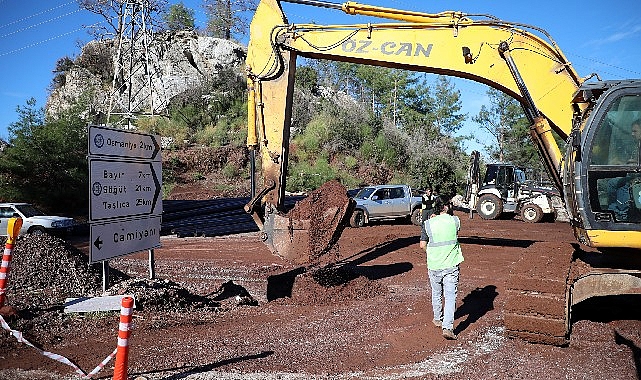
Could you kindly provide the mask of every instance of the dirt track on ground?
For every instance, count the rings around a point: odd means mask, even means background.
[[[192,293],[216,302],[218,307],[152,309],[143,304],[134,314],[134,325],[130,341],[129,373],[132,378],[157,379],[488,379],[638,379],[641,372],[641,316],[638,297],[615,297],[581,303],[573,310],[573,331],[568,348],[529,344],[506,337],[502,321],[506,282],[512,266],[520,257],[537,255],[528,249],[536,242],[575,243],[569,226],[565,223],[527,224],[517,220],[486,221],[458,213],[462,220],[461,239],[465,260],[462,265],[455,325],[459,340],[446,341],[432,323],[425,258],[418,245],[419,228],[413,225],[383,224],[345,230],[339,241],[341,264],[333,269],[301,268],[270,254],[254,233],[216,238],[162,238],[162,248],[155,250],[157,278],[172,281]],[[91,370],[115,348],[118,325],[117,312],[64,318],[55,334],[28,331],[24,335],[46,350],[69,357],[85,370]],[[35,350],[3,337],[0,343],[0,378],[51,378],[73,374],[70,368],[40,356]],[[147,254],[137,254],[111,261],[111,266],[125,276],[140,279],[147,277]],[[98,376],[111,378],[113,361]]]

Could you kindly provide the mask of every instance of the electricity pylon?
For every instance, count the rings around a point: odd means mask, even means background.
[[[164,89],[155,63],[158,59],[158,54],[151,44],[153,37],[152,22],[149,12],[149,0],[130,0],[120,2],[120,11],[118,15],[118,32],[114,40],[115,51],[113,64],[114,72],[111,91],[109,95],[109,107],[107,117],[107,124],[120,125],[129,129],[135,128],[133,121],[140,116],[150,116],[159,115],[161,110],[166,108],[167,101],[164,95]],[[153,78],[157,78],[157,83],[154,87]],[[160,96],[154,92],[161,92]]]

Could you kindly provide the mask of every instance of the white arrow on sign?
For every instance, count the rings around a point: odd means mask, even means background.
[[[118,220],[102,223],[90,224],[90,263],[94,263],[125,255],[132,253],[160,247],[161,216],[150,216],[136,219],[122,220]]]
[[[140,162],[90,158],[89,162],[90,178],[90,221],[96,221],[116,218],[149,215],[160,215],[162,211],[162,200],[160,196],[162,181],[162,175],[161,162]]]
[[[160,148],[158,136],[100,126],[89,126],[89,155],[114,157],[147,159],[155,161],[160,161]]]

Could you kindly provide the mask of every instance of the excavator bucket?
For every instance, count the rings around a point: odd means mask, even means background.
[[[342,233],[353,210],[355,204],[353,200],[347,196],[346,188],[337,181],[330,181],[311,193],[307,197],[300,201],[286,214],[276,212],[266,215],[263,232],[265,233],[266,243],[273,253],[291,262],[302,265],[313,264],[321,261],[329,262],[339,257],[337,242]]]

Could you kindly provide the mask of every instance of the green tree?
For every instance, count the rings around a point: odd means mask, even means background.
[[[208,34],[214,37],[230,40],[233,35],[244,35],[248,29],[248,13],[255,11],[257,4],[257,0],[203,0],[203,7],[208,18],[207,27]]]
[[[181,146],[186,142],[196,142],[216,147],[228,144],[243,145],[246,138],[246,121],[247,115],[245,78],[232,69],[221,69],[219,74],[200,86],[195,86],[171,99],[168,109],[170,115],[169,119],[157,119],[147,122],[138,121],[139,128],[144,123],[144,129],[173,139],[175,148]]]
[[[412,178],[411,185],[416,188],[425,188],[430,185],[439,195],[452,196],[458,192],[461,188],[462,181],[460,169],[457,167],[456,162],[449,157],[431,154],[427,152],[422,152],[411,156],[407,169],[408,175]]]
[[[485,146],[492,159],[504,162],[509,162],[533,171],[537,177],[545,177],[546,173],[538,151],[530,136],[528,121],[519,102],[508,95],[491,88],[488,92],[490,100],[490,107],[482,106],[481,111],[472,119],[493,135],[497,145]]]
[[[399,97],[398,94],[403,92],[398,87],[405,87],[408,76],[408,72],[391,69],[385,67],[362,65],[357,65],[355,72],[355,77],[365,89],[361,91],[365,96],[369,95],[372,111],[381,113],[387,116],[390,120],[394,120],[395,112],[397,104],[396,101]]]
[[[316,82],[319,89],[314,96],[307,95],[307,102],[316,105],[304,109],[311,114],[306,125],[297,125],[293,136],[291,160],[295,163],[301,163],[328,153],[328,162],[340,164],[349,160],[375,169],[367,171],[368,181],[405,181],[418,188],[431,184],[447,195],[452,195],[462,186],[467,170],[467,157],[454,136],[467,116],[461,112],[460,93],[447,77],[438,77],[431,88],[427,79],[414,72],[375,66],[320,60],[315,61],[309,60],[297,74],[299,93],[310,94]],[[301,176],[293,181],[301,182]],[[355,171],[355,166],[351,165],[350,170]],[[297,105],[297,109],[305,108]]]
[[[486,147],[492,158],[497,159],[503,163],[506,159],[506,153],[511,150],[520,149],[515,145],[523,142],[521,138],[516,136],[523,134],[518,132],[516,134],[511,131],[519,126],[528,125],[521,106],[517,100],[502,92],[491,88],[487,92],[489,99],[489,106],[482,105],[481,110],[472,120],[479,125],[493,136],[496,144]]]
[[[422,140],[426,139],[431,140],[441,137],[439,129],[435,127],[433,118],[431,115],[432,109],[435,102],[430,89],[425,80],[420,81],[416,81],[414,85],[406,89],[403,103],[400,110],[401,117],[400,126],[409,134],[415,138],[418,137]]]
[[[88,167],[86,159],[87,151],[87,133],[86,122],[78,116],[84,105],[80,104],[54,118],[45,119],[43,110],[36,107],[36,102],[33,98],[28,100],[26,106],[17,108],[19,120],[9,126],[9,145],[0,157],[0,197],[16,201],[24,201],[34,203],[52,211],[62,211],[67,213],[71,210],[86,209],[88,202]]]
[[[310,66],[302,65],[296,69],[295,80],[296,86],[300,87],[314,93],[318,92],[319,82],[319,75],[317,70]]]
[[[460,92],[455,87],[448,76],[438,76],[433,92],[434,103],[431,110],[434,123],[442,133],[450,136],[461,128],[463,121],[467,118],[467,114],[461,114],[462,104],[461,105]]]
[[[531,139],[529,131],[529,124],[526,117],[522,117],[506,134],[506,141],[508,141],[505,147],[504,157],[506,161],[527,168],[540,172],[545,172],[536,146]]]
[[[67,72],[72,68],[74,64],[73,60],[70,57],[66,56],[61,58],[56,61],[56,65],[53,71],[54,76],[52,80],[51,87],[53,89],[57,89],[65,85]]]
[[[166,12],[163,12],[162,17],[166,28],[171,31],[188,30],[195,30],[195,25],[194,10],[186,7],[181,0],[180,3],[171,5]]]
[[[467,160],[457,138],[453,136],[459,129],[467,115],[460,113],[461,108],[460,93],[447,77],[438,76],[433,87],[428,86],[427,80],[415,81],[408,90],[402,111],[403,117],[403,127],[410,136],[407,148],[408,157],[406,171],[411,179],[412,185],[418,188],[423,188],[430,185],[437,189],[441,194],[452,196],[464,181],[466,170],[465,164]]]

